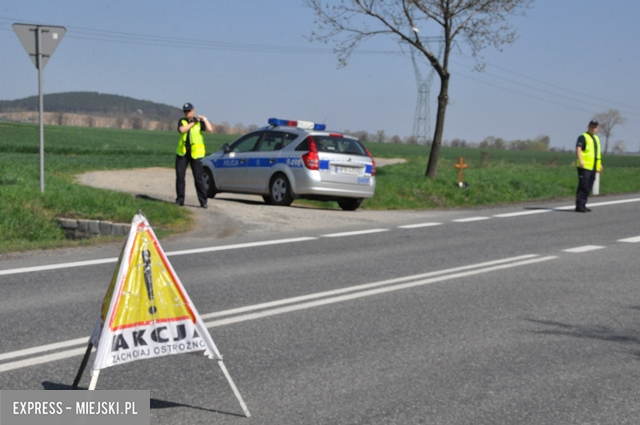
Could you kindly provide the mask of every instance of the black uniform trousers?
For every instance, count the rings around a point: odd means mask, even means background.
[[[596,170],[590,170],[577,167],[578,175],[578,184],[576,196],[576,209],[580,210],[586,208],[587,199],[593,187],[596,175]]]
[[[185,177],[187,165],[191,167],[198,199],[201,206],[207,206],[207,198],[204,186],[203,177],[203,170],[202,159],[195,159],[191,157],[189,149],[184,156],[176,155],[175,170],[176,168],[176,192],[177,194],[176,203],[180,205],[184,205],[185,193]]]

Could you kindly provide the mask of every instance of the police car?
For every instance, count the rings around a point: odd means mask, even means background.
[[[267,204],[287,206],[298,198],[337,202],[343,210],[356,210],[365,198],[372,198],[375,190],[375,161],[369,152],[357,139],[344,134],[325,131],[326,125],[303,121],[295,121],[270,118],[268,126],[247,134],[230,144],[222,145],[221,150],[203,159],[204,181],[208,197],[212,198],[218,193],[225,192],[255,194],[261,195]]]

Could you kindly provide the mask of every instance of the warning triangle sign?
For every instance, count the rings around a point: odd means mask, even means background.
[[[130,233],[121,253],[101,310],[101,314],[94,328],[90,341],[98,349],[92,370],[96,370],[141,359],[198,351],[204,351],[209,358],[222,359],[202,320],[162,249],[149,223],[141,213],[133,217]]]

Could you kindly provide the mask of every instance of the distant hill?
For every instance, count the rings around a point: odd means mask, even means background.
[[[67,113],[91,115],[108,117],[125,116],[131,116],[135,115],[144,117],[144,119],[162,121],[168,120],[175,121],[184,115],[180,108],[154,102],[135,99],[130,97],[92,92],[65,92],[67,93],[44,94],[44,106],[46,112]],[[26,98],[8,101],[0,101],[0,113],[38,111],[39,107],[38,95]]]

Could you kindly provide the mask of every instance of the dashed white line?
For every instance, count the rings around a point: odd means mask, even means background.
[[[398,226],[398,228],[407,229],[411,229],[418,228],[435,226],[442,225],[442,223],[438,222],[426,222],[424,223],[412,224],[408,225],[404,225]]]
[[[618,240],[618,242],[633,243],[639,243],[640,241],[640,236],[636,236],[638,237],[634,237],[623,239]]]
[[[562,250],[565,252],[576,253],[582,253],[597,250],[606,248],[603,246],[587,245],[585,246]]]
[[[334,238],[339,237],[343,237],[360,235],[367,234],[384,232],[389,231],[389,229],[385,229],[380,228],[376,229],[372,229],[357,231],[346,232],[329,234],[321,235],[323,237]]]
[[[463,223],[470,222],[486,220],[489,220],[490,218],[491,217],[481,216],[477,216],[475,217],[471,217],[459,219],[452,220],[455,222]]]
[[[531,210],[519,212],[508,213],[493,215],[493,217],[500,218],[505,218],[521,216],[545,213],[552,211],[551,209],[539,209],[535,210]]]

